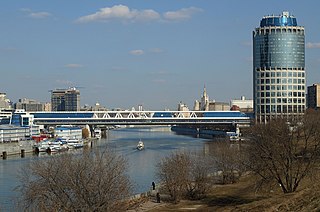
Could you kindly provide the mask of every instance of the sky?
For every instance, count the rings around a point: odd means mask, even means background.
[[[320,7],[320,1],[314,0],[307,1],[295,0],[286,1],[272,0],[265,1],[255,0],[240,1],[236,0],[130,0],[124,1],[98,0],[4,0],[0,4],[0,92],[4,92],[13,103],[24,97],[42,102],[50,102],[50,90],[64,88],[75,87],[79,89],[81,94],[81,105],[93,105],[97,102],[110,109],[115,108],[129,109],[143,105],[144,110],[161,110],[165,109],[176,110],[179,102],[185,103],[192,109],[195,100],[200,100],[204,85],[211,100],[228,102],[232,99],[240,99],[240,95],[252,100],[252,31],[259,26],[261,18],[266,15],[278,15],[287,10],[297,18],[298,25],[305,27],[307,86],[320,81],[320,32],[318,11]]]

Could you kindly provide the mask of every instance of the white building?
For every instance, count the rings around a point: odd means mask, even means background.
[[[0,92],[0,109],[11,109],[11,103],[10,98],[9,100],[6,96],[6,93],[4,93]]]
[[[241,99],[235,99],[230,101],[230,106],[232,107],[234,106],[238,106],[240,110],[241,111],[245,111],[250,112],[248,111],[253,111],[253,100],[251,99],[245,99],[245,96],[241,96]]]
[[[9,142],[17,142],[19,141],[31,139],[31,136],[34,135],[39,135],[39,128],[38,126],[28,127],[24,127],[12,125],[0,125],[0,143]]]
[[[54,135],[56,137],[64,138],[77,139],[82,139],[82,128],[78,127],[68,126],[63,126],[55,128]]]

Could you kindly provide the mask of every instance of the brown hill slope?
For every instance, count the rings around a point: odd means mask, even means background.
[[[305,181],[304,183],[298,191],[292,194],[283,194],[279,188],[273,187],[269,187],[257,192],[255,188],[254,179],[250,176],[245,176],[239,183],[228,185],[218,185],[214,187],[210,195],[206,199],[199,201],[182,201],[178,204],[167,204],[159,205],[155,208],[148,208],[143,211],[190,211],[188,210],[197,211],[244,211],[267,211],[265,212],[274,211],[320,211],[320,183],[317,181]]]

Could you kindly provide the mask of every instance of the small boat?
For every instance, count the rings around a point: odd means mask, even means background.
[[[144,148],[144,143],[140,140],[137,145],[137,149],[139,150],[143,150]]]
[[[82,139],[67,139],[66,142],[69,148],[72,149],[76,149],[84,147],[84,144]]]
[[[99,140],[101,137],[101,129],[99,128],[95,128],[94,131],[94,137],[98,138]]]

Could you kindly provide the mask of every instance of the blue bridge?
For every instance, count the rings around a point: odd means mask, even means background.
[[[30,112],[29,114],[33,116],[33,123],[41,125],[114,125],[230,125],[230,124],[239,126],[248,125],[251,123],[251,117],[244,113],[237,111],[86,111],[64,112],[60,111],[58,112]]]

